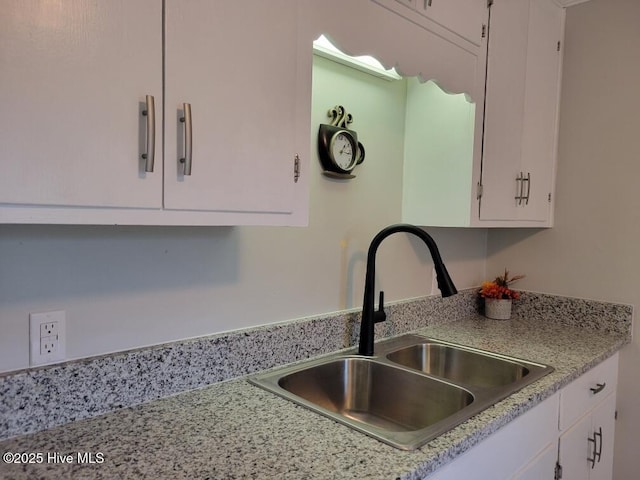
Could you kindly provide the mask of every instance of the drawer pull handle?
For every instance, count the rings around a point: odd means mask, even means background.
[[[596,387],[591,387],[590,389],[593,394],[597,394],[605,389],[606,385],[606,381],[605,383],[598,383],[597,382]]]

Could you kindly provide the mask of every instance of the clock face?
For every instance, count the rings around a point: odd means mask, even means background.
[[[353,140],[346,132],[339,132],[332,138],[331,147],[331,154],[337,166],[346,171],[350,171],[355,165],[356,153]]]

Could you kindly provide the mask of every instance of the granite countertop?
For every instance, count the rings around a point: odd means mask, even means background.
[[[250,384],[242,377],[123,410],[0,442],[0,453],[30,453],[33,464],[13,465],[0,462],[0,476],[4,479],[66,478],[101,479],[293,479],[419,479],[432,472],[546,398],[590,368],[612,355],[630,340],[628,335],[589,331],[581,328],[530,320],[496,321],[473,315],[458,321],[419,329],[416,333],[551,365],[555,371],[503,400],[417,450],[409,452],[398,450]]]

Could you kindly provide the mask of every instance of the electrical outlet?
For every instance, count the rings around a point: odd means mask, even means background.
[[[59,331],[58,325],[58,321],[51,321],[40,324],[40,337],[54,336],[58,335]]]
[[[59,344],[58,340],[58,336],[51,336],[45,337],[40,339],[40,355],[50,355],[56,353],[58,349]]]
[[[30,313],[30,365],[40,365],[58,362],[65,360],[66,352],[66,311],[52,311],[54,312],[34,313]]]

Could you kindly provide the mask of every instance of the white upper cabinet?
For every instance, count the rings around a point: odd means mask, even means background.
[[[297,57],[297,7],[289,0],[271,0],[267,2],[252,2],[251,8],[238,0],[192,1],[168,0],[166,4],[166,23],[165,86],[166,90],[165,187],[164,205],[166,209],[283,213],[291,213],[294,205],[294,163],[296,154],[308,156],[308,151],[298,151],[297,138],[309,132],[296,118]],[[185,157],[185,122],[181,122],[184,102],[191,105],[191,175],[185,175],[180,159]]]
[[[403,220],[421,225],[476,227],[546,227],[552,225],[553,197],[555,170],[564,10],[551,0],[494,0],[489,11],[488,28],[478,61],[487,59],[478,83],[484,94],[475,96],[473,106],[434,92],[432,96],[437,102],[421,94],[412,98],[407,115],[407,141],[405,147],[405,172],[403,190]],[[412,7],[419,8],[424,3],[417,1]]]
[[[459,37],[476,45],[480,45],[482,41],[483,24],[486,18],[487,0],[373,0],[415,21],[416,17],[410,17],[414,11],[425,18],[426,22],[419,22],[439,34],[441,28]]]
[[[309,134],[312,46],[300,27],[298,2],[286,0],[243,2],[228,0],[182,2],[173,0],[39,2],[35,0],[5,0],[0,21],[0,100],[4,106],[0,118],[0,163],[3,173],[0,183],[0,223],[158,224],[175,225],[241,225],[245,224],[300,225],[307,224]],[[155,134],[155,160],[152,173],[144,157]],[[155,115],[147,111],[147,95],[155,98]],[[186,175],[183,159],[191,159],[191,175]]]
[[[406,151],[397,153],[404,160],[403,220],[424,225],[461,226],[550,226],[552,210],[561,50],[564,10],[551,0],[495,0],[489,10],[486,0],[280,0],[240,2],[236,0],[137,0],[45,2],[34,0],[4,0],[0,24],[0,168],[0,223],[152,224],[157,225],[304,225],[308,222],[310,140],[318,125],[311,125],[312,41],[323,34],[348,55],[372,55],[382,64],[418,81],[408,86]],[[450,117],[444,96],[463,95],[466,103],[456,98],[455,115]],[[155,114],[147,103],[154,98]]]
[[[480,202],[480,220],[489,224],[511,226],[550,226],[552,222],[552,209],[556,156],[562,37],[563,37],[564,11],[551,0],[494,0],[491,9],[490,18],[482,167],[482,196]]]
[[[33,0],[3,0],[0,18],[0,158],[0,222],[5,216],[4,207],[12,208],[21,205],[157,208],[162,206],[161,190],[162,174],[161,139],[162,89],[162,4],[156,0],[98,2],[86,0],[63,2],[45,2]],[[146,121],[141,114],[147,94],[155,97],[156,123],[155,162],[154,171],[146,174],[141,156],[146,150]]]
[[[446,28],[477,45],[482,44],[482,28],[487,6],[487,0],[416,0],[416,10],[427,17]]]

